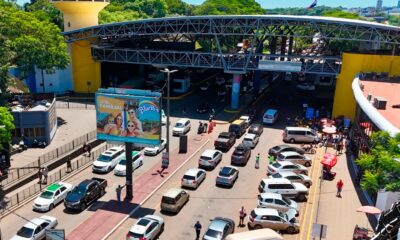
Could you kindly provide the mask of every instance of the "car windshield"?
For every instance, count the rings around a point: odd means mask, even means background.
[[[282,200],[288,205],[292,204],[291,203],[291,202],[287,197],[283,197],[282,195]]]
[[[265,116],[264,114],[264,118],[268,119],[272,119],[274,117],[271,115],[266,114]]]
[[[17,233],[17,235],[22,237],[25,238],[31,238],[33,234],[33,229],[25,227],[22,227]]]
[[[119,165],[124,165],[125,167],[126,163],[126,159],[122,159],[121,161],[120,159]]]
[[[176,123],[175,127],[179,127],[177,128],[182,127],[185,125],[181,123]]]
[[[281,166],[281,164],[277,162],[273,163],[272,166],[276,168],[280,168]]]
[[[205,232],[205,236],[214,238],[219,239],[221,238],[222,234],[223,233],[212,229],[208,229],[206,233]]]
[[[206,156],[201,156],[200,159],[203,160],[210,160],[213,158]]]
[[[280,146],[276,146],[272,148],[272,149],[277,151],[281,149],[281,147]]]
[[[137,225],[142,226],[147,226],[148,225],[150,221],[147,219],[140,219],[137,223]]]
[[[110,162],[112,158],[109,156],[101,154],[97,159],[98,161],[105,162]]]
[[[252,139],[253,138],[244,138],[244,141],[250,141],[251,143]]]
[[[229,177],[232,171],[232,169],[225,167],[223,167],[219,173],[220,177],[221,176]]]
[[[44,192],[39,196],[42,198],[48,199],[52,199],[54,194],[55,193],[50,191],[46,191]]]
[[[175,199],[174,198],[166,197],[164,197],[166,196],[162,197],[162,202],[164,203],[171,204],[175,204]]]
[[[183,178],[183,179],[190,180],[195,180],[195,177],[193,176],[188,175],[184,175]]]
[[[282,178],[282,175],[280,173],[276,173],[271,176],[274,178]]]
[[[80,195],[85,193],[86,191],[86,187],[81,185],[79,185],[73,189],[72,193],[78,194]]]

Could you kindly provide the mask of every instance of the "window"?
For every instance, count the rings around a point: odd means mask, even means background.
[[[41,229],[45,229],[49,224],[48,222],[45,222],[41,224],[40,227]]]
[[[273,199],[264,199],[264,202],[267,203],[273,203]]]
[[[40,233],[41,229],[41,227],[39,226],[35,229],[34,234],[35,235],[36,235]]]
[[[60,191],[63,192],[66,190],[66,187],[62,186],[64,187],[61,187]]]
[[[19,128],[15,128],[17,129],[12,130],[12,137],[17,137],[17,138],[21,137],[21,129]]]
[[[286,205],[283,201],[279,199],[275,199],[275,203],[279,205]]]
[[[34,133],[35,131],[34,135],[37,137],[41,137],[45,136],[45,132],[44,128],[34,128]]]

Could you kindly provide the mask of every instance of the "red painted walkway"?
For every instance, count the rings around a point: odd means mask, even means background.
[[[157,174],[157,170],[160,170],[161,164],[156,164],[134,182],[133,191],[134,197],[131,202],[125,202],[117,203],[116,199],[106,203],[89,218],[70,233],[67,237],[68,240],[84,240],[88,239],[93,240],[100,240],[107,234],[125,217],[147,197],[175,170],[192,154],[204,143],[208,140],[208,136],[195,136],[191,138],[199,144],[188,144],[187,154],[178,154],[179,150],[178,148],[172,151],[171,150],[169,168],[164,171],[169,173],[168,175],[164,175],[164,178]],[[124,196],[125,190],[123,192],[122,199]]]

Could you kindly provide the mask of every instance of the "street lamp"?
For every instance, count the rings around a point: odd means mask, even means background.
[[[169,70],[168,68],[164,68],[164,70],[160,70],[161,72],[166,73],[167,73],[167,115],[167,121],[166,126],[167,124],[166,139],[167,141],[166,146],[166,150],[168,158],[169,161],[170,143],[169,138],[170,118],[169,120],[170,116],[170,74],[173,73],[177,72],[179,70]]]

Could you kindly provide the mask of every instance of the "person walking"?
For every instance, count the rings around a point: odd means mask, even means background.
[[[87,144],[87,150],[89,159],[91,156],[91,151],[92,149],[90,145],[91,144]]]
[[[336,197],[342,198],[340,197],[342,197],[341,194],[343,186],[344,185],[342,179],[340,179],[337,183],[337,192]]]
[[[343,146],[343,140],[339,141],[337,148],[338,148],[338,154],[342,154]]]
[[[67,167],[67,173],[73,172],[72,171],[72,167],[71,163],[70,156],[67,157],[67,163],[66,161]]]
[[[42,168],[39,168],[38,171],[38,177],[39,181],[38,184],[42,184],[42,176],[43,176],[42,172]]]
[[[269,164],[272,164],[273,163],[275,159],[273,155],[269,155],[268,160],[269,158]]]
[[[47,184],[48,175],[48,171],[47,167],[43,167],[42,173],[43,175],[43,183],[46,184]]]
[[[239,217],[240,221],[239,222],[239,227],[245,226],[244,225],[244,218],[245,218],[247,214],[246,215],[246,211],[243,205],[239,210]]]
[[[255,160],[255,168],[258,169],[259,168],[260,154],[261,153],[258,153]]]
[[[120,202],[121,202],[121,198],[122,186],[120,185],[118,185],[117,189],[116,187],[117,201]]]
[[[196,240],[200,238],[200,234],[202,226],[199,221],[197,221],[194,226],[196,234]]]

